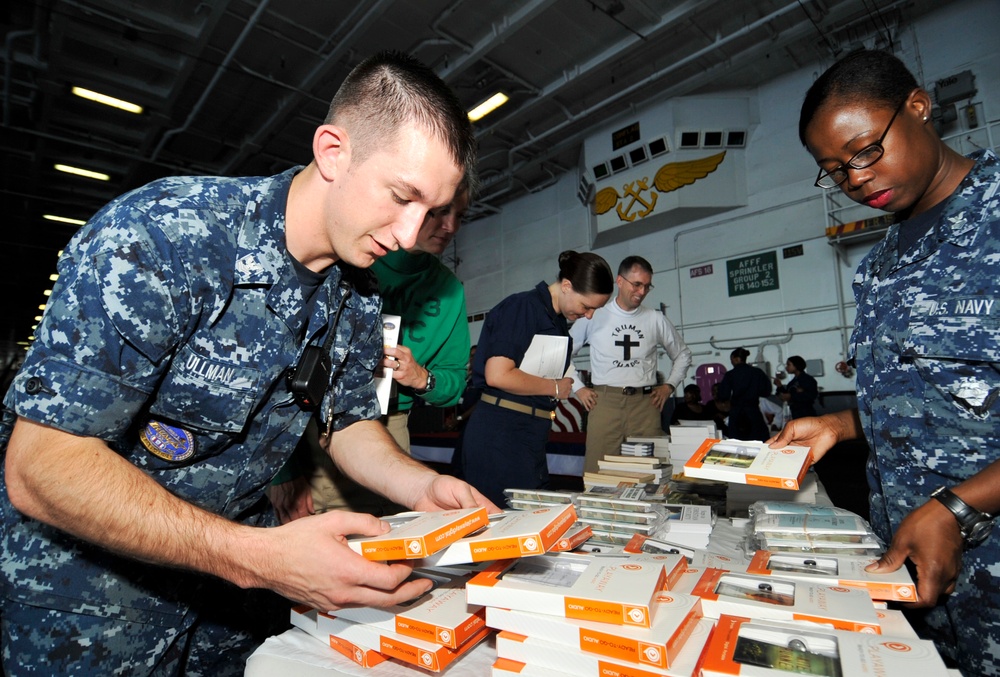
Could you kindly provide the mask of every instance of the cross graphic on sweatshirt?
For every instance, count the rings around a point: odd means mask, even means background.
[[[631,360],[631,347],[637,347],[641,344],[637,341],[632,343],[630,334],[624,334],[621,341],[615,341],[614,345],[623,347],[623,360]]]

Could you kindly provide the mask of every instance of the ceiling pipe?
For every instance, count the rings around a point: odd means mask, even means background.
[[[155,162],[170,139],[190,128],[199,113],[231,62],[233,61],[238,50],[250,33],[266,9],[270,0],[262,0],[247,22],[237,39],[233,44],[222,62],[218,67],[211,81],[203,90],[199,99],[193,107],[184,123],[179,127],[168,130],[163,134],[158,144],[149,156],[148,161]]]

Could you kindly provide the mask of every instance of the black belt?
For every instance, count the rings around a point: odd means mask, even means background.
[[[554,420],[555,416],[555,412],[551,410],[536,408],[492,395],[485,394],[481,396],[481,401],[500,407],[550,420]]]
[[[649,394],[653,391],[654,386],[648,386],[634,387],[630,386],[620,387],[601,385],[599,386],[595,386],[595,389],[603,389],[607,391],[618,393],[628,396],[639,394]]]

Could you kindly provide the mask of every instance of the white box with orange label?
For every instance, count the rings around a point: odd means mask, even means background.
[[[932,642],[909,637],[893,637],[852,632],[802,624],[752,620],[748,618],[722,615],[702,655],[701,677],[725,677],[736,675],[751,677],[776,677],[806,674],[852,677],[863,675],[875,675],[909,677],[944,677],[949,674]]]
[[[468,640],[457,649],[418,639],[404,636],[394,632],[363,624],[353,622],[320,613],[317,620],[317,626],[320,631],[328,634],[331,646],[336,642],[340,642],[358,652],[376,651],[384,656],[394,658],[432,672],[439,672],[472,648],[492,632],[489,628],[483,627]]]
[[[757,550],[747,569],[747,573],[759,575],[773,575],[788,579],[811,581],[824,584],[862,588],[868,591],[872,599],[878,600],[916,602],[916,584],[905,567],[890,573],[872,573],[865,571],[865,567],[877,561],[878,557],[804,554],[790,553],[774,553],[764,550]]]
[[[699,599],[691,596],[663,591],[654,598],[653,623],[651,628],[613,626],[605,623],[564,618],[542,614],[491,607],[487,608],[487,623],[489,627],[552,642],[568,648],[620,661],[664,669],[673,664],[702,615]]]
[[[801,446],[787,446],[772,450],[766,443],[757,441],[723,440],[710,438],[705,440],[684,465],[684,476],[696,478],[792,490],[799,490],[813,461],[810,448]]]
[[[411,517],[394,527],[387,533],[377,536],[351,538],[347,542],[351,548],[369,560],[383,561],[425,558],[445,548],[461,538],[487,525],[489,521],[485,507],[470,508],[420,513]]]
[[[465,584],[470,576],[450,577],[437,573],[415,571],[414,576],[431,579],[435,586],[423,596],[399,605],[388,607],[360,607],[340,609],[329,614],[339,618],[395,632],[401,635],[439,644],[456,649],[476,635],[485,625],[485,610],[482,606],[468,605],[466,599]]]
[[[508,511],[500,519],[491,519],[488,528],[460,539],[443,550],[425,559],[419,566],[443,566],[531,556],[543,554],[558,544],[561,537],[576,523],[576,511],[572,504],[545,507],[524,511]]]
[[[298,605],[292,608],[290,618],[292,625],[301,629],[322,642],[338,653],[353,661],[362,667],[369,668],[383,662],[387,659],[375,648],[359,645],[354,642],[368,641],[368,634],[355,634],[348,630],[337,637],[331,637],[328,631],[319,629],[318,624],[319,617],[333,618],[306,605]]]
[[[701,598],[705,617],[716,618],[723,614],[773,620],[798,620],[831,625],[839,629],[876,634],[881,632],[878,616],[869,594],[860,589],[746,574],[739,574],[708,568],[690,593]]]
[[[600,622],[649,628],[652,622],[651,615],[656,595],[680,575],[687,562],[681,555],[592,556],[571,553],[560,553],[494,563],[472,578],[466,585],[467,597],[469,603]]]

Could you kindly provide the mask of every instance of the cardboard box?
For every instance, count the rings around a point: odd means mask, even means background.
[[[862,589],[839,586],[830,586],[803,581],[735,573],[708,568],[690,593],[702,599],[704,616],[717,619],[721,614],[769,620],[798,620],[831,625],[838,629],[874,634],[881,632],[878,616],[868,593]]]
[[[381,561],[425,558],[437,552],[488,523],[488,516],[485,507],[472,508],[420,513],[399,526],[395,526],[387,533],[379,536],[353,538],[348,540],[348,545],[367,559]]]
[[[465,585],[470,575],[454,578],[428,572],[415,571],[413,575],[432,579],[436,586],[429,592],[416,600],[390,607],[361,607],[341,609],[327,614],[355,623],[359,623],[456,649],[472,639],[485,625],[485,610],[482,606],[468,605],[466,600]]]
[[[320,613],[318,617],[318,629],[329,634],[331,646],[336,642],[343,642],[357,651],[376,651],[386,657],[390,657],[432,672],[439,672],[472,648],[492,632],[489,628],[483,627],[456,650],[442,645],[400,635],[397,633],[362,624],[352,622]]]
[[[813,461],[809,447],[789,446],[778,449],[770,449],[765,442],[732,440],[724,440],[709,438],[704,441],[684,465],[684,474],[689,477],[792,490],[799,490]]]
[[[541,614],[490,607],[486,610],[488,627],[531,637],[572,649],[622,662],[665,669],[673,664],[702,614],[699,600],[691,596],[661,592],[655,597],[652,628],[612,626],[604,623],[562,618]]]
[[[905,566],[892,573],[868,573],[864,568],[876,561],[877,557],[779,553],[758,549],[747,568],[747,573],[767,576],[772,575],[787,579],[812,581],[829,585],[838,585],[866,589],[873,599],[878,600],[913,602],[917,600],[916,585]]]
[[[721,677],[733,675],[752,677],[776,677],[806,674],[854,676],[865,675],[903,675],[907,677],[945,677],[948,673],[941,658],[931,641],[903,637],[898,638],[835,630],[819,627],[784,623],[755,621],[747,618],[722,615],[702,655],[701,677]]]
[[[695,673],[698,660],[714,625],[713,621],[703,619],[696,623],[691,635],[682,648],[674,664],[663,673],[671,677],[690,677]],[[568,665],[562,665],[557,668],[500,658],[493,664],[492,677],[560,677],[566,676],[580,677],[580,673],[568,672],[572,668]],[[608,661],[601,663],[600,677],[648,677],[654,673],[634,667]]]
[[[333,618],[306,605],[297,605],[291,609],[291,623],[319,640],[334,650],[362,667],[369,668],[385,661],[386,657],[373,648],[356,644],[355,641],[367,641],[367,635],[359,635],[347,630],[340,636],[334,638],[325,630],[321,630],[318,626],[318,620],[322,615],[329,619]]]
[[[472,578],[466,585],[468,603],[623,625],[650,628],[653,602],[658,592],[666,587],[669,580],[679,577],[687,561],[680,555],[591,556],[571,553],[561,553],[523,559],[496,562]]]
[[[496,521],[492,521],[488,529],[462,538],[439,552],[425,559],[422,566],[443,566],[455,564],[490,561],[540,555],[552,549],[576,521],[576,509],[571,503],[557,506],[549,506],[527,511],[509,511]]]

